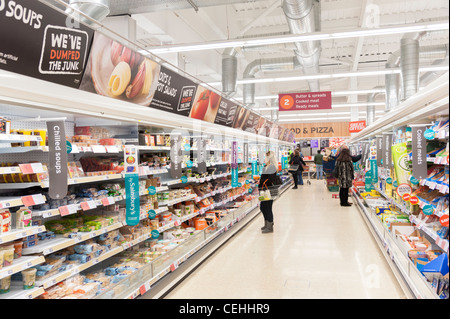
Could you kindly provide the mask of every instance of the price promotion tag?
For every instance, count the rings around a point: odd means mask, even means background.
[[[30,174],[43,173],[44,171],[44,167],[43,169],[42,163],[33,163],[29,164],[19,164],[19,167],[23,175]]]
[[[422,209],[422,210],[425,215],[432,215],[434,212],[434,210],[433,206],[429,205],[425,205]]]
[[[419,204],[419,200],[417,196],[411,196],[409,200],[412,205],[415,205]]]

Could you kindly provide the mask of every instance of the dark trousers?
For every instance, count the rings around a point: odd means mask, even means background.
[[[273,200],[268,200],[270,201],[261,201],[260,204],[260,209],[264,217],[264,219],[268,221],[269,222],[273,222],[273,213],[272,208],[273,204]]]
[[[346,188],[340,187],[339,196],[341,205],[346,204],[348,203],[349,193],[349,188]]]
[[[298,171],[294,173],[292,173],[295,187],[299,186],[297,185],[303,185],[302,171],[298,170],[300,171]]]

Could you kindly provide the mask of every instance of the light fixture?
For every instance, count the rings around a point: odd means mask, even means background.
[[[378,75],[395,74],[400,74],[401,70],[398,68],[394,69],[372,71],[360,71],[340,73],[322,74],[309,75],[297,76],[286,77],[268,78],[254,78],[238,80],[235,82],[238,84],[251,84],[277,82],[288,82],[305,80],[320,79],[332,78],[351,77],[361,77]],[[439,71],[448,70],[449,68],[448,64],[443,66],[431,66],[423,67],[419,68],[419,72]],[[211,82],[206,84],[210,86],[218,86],[222,84],[222,82]]]
[[[399,26],[352,30],[341,32],[329,33],[315,32],[307,34],[294,35],[290,34],[277,36],[262,37],[251,39],[216,41],[205,43],[195,43],[184,45],[175,45],[155,47],[150,47],[145,50],[139,50],[140,53],[145,54],[149,52],[153,54],[157,54],[194,51],[236,47],[257,46],[261,45],[276,44],[322,40],[329,40],[360,37],[368,37],[386,35],[401,34],[415,32],[426,31],[449,30],[449,23],[423,23],[421,24],[412,24]]]

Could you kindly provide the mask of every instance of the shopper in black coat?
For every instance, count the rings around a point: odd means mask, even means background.
[[[294,154],[289,163],[291,165],[298,165],[298,170],[295,172],[291,172],[293,176],[295,187],[294,185],[293,189],[297,189],[300,181],[300,185],[303,185],[303,180],[302,176],[303,170],[303,165],[307,165],[306,164],[303,159],[302,159],[298,150],[294,150]]]
[[[276,187],[281,185],[281,181],[277,175],[277,163],[273,152],[270,151],[266,153],[265,166],[261,175],[258,187],[259,190],[264,190],[268,189],[271,190],[271,196],[275,196],[277,192],[272,191],[277,188]],[[263,233],[269,233],[273,232],[273,213],[272,208],[273,204],[273,200],[269,200],[265,201],[260,201],[260,207],[261,211],[264,217],[265,224],[261,229]]]
[[[349,189],[352,185],[354,177],[353,159],[348,148],[343,148],[340,153],[336,161],[335,170],[336,170],[337,178],[339,182],[340,192],[339,191],[340,205],[343,206],[350,206],[353,204],[348,202],[349,194]]]

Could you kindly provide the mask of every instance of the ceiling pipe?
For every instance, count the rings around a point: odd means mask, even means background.
[[[375,120],[376,108],[374,104],[375,103],[375,99],[377,95],[382,94],[379,92],[375,93],[372,93],[368,95],[367,105],[366,110],[366,125],[368,126],[372,124]],[[382,86],[378,86],[373,89],[378,89],[382,88]]]
[[[320,31],[320,21],[316,21],[317,13],[315,13],[314,2],[313,0],[284,0],[282,4],[282,8],[285,15],[291,34],[298,34]],[[316,74],[320,73],[319,66],[320,51],[321,51],[320,41],[311,41],[307,42],[295,42],[296,50],[294,51],[299,62],[302,67],[305,74]],[[310,91],[314,92],[316,91],[320,91],[319,79],[308,81]]]
[[[249,64],[244,72],[243,78],[254,78],[257,71],[272,70],[280,70],[284,68],[288,65],[290,70],[302,67],[305,74],[319,74],[320,41],[312,41],[308,42],[299,42],[295,43],[295,58],[268,59],[266,60],[259,59],[254,61]],[[311,0],[284,0],[282,6],[284,12],[290,29],[290,33],[297,34],[320,31],[320,12],[314,9],[316,4],[319,9],[318,2]],[[234,95],[236,91],[237,71],[237,61],[236,57],[237,51],[234,49],[226,49],[223,54],[222,59],[222,90],[227,94]],[[255,84],[245,84],[243,89],[244,99],[244,103],[251,107],[254,106]],[[308,80],[310,91],[320,91],[319,80]]]
[[[82,22],[88,25],[93,25],[92,21],[83,17],[78,17],[77,11],[72,10],[74,9],[78,10],[82,12],[93,19],[100,22],[109,15],[110,11],[110,0],[69,0],[69,7],[67,7],[66,12],[70,15],[76,18]],[[72,7],[73,9],[69,8]]]
[[[442,58],[448,57],[448,44],[417,47],[419,38],[424,35],[422,33],[416,33],[412,35],[405,35],[402,39],[403,47],[391,54],[388,58],[386,65],[386,69],[397,68],[400,66],[401,70],[401,75],[397,74],[389,74],[385,75],[386,110],[384,111],[389,112],[395,109],[402,100],[407,96],[409,97],[418,91],[418,83],[416,86],[416,73],[418,77],[418,68],[419,64],[417,61],[418,58],[428,57],[432,56]]]
[[[299,67],[299,63],[295,57],[283,57],[279,58],[258,59],[248,64],[244,72],[243,77],[245,79],[255,78],[255,74],[260,71],[264,71],[293,70]],[[254,107],[255,101],[255,83],[249,83],[243,85],[243,103],[250,107]]]
[[[440,76],[446,72],[444,71],[429,71],[422,75],[419,79],[419,85],[421,86],[425,86],[427,85]],[[448,65],[449,63],[449,58],[448,45],[444,45],[447,47],[447,52],[445,58],[435,60],[432,64],[433,66],[442,65]]]
[[[236,56],[237,52],[235,48],[228,48],[223,52],[222,57],[222,91],[227,97],[231,97],[236,94],[237,76],[238,61]]]

